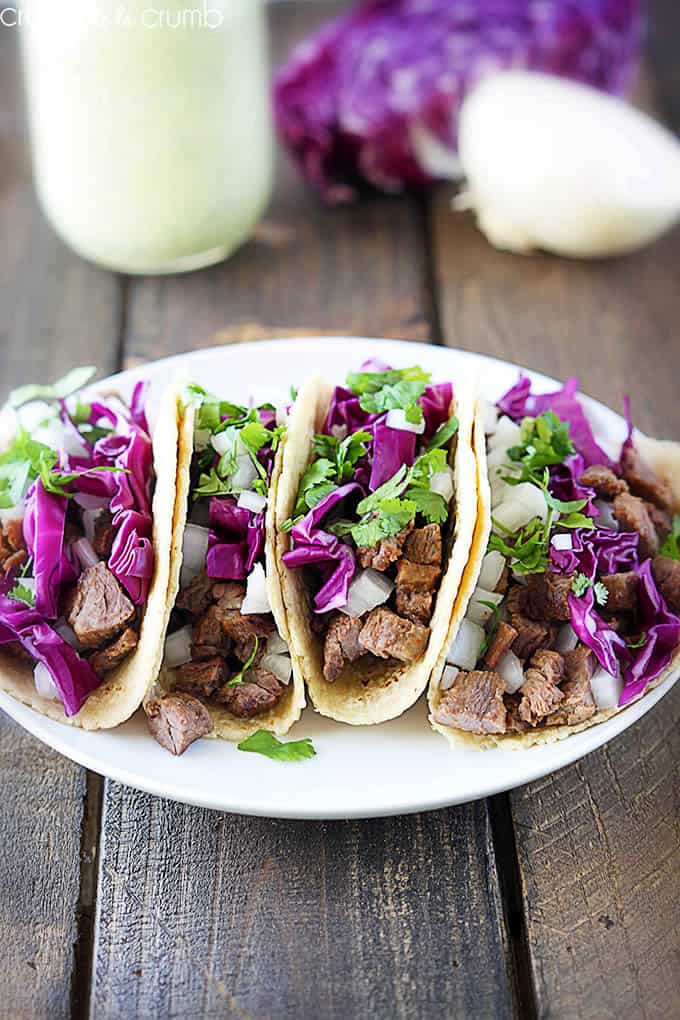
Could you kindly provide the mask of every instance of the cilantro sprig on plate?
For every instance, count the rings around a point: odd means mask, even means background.
[[[276,761],[294,762],[312,758],[316,755],[311,738],[306,738],[296,741],[281,742],[271,732],[264,730],[259,730],[241,742],[236,746],[240,751],[257,753]]]

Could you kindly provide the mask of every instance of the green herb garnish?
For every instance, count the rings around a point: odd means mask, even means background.
[[[257,654],[259,646],[259,638],[255,635],[253,647],[251,653],[239,672],[227,683],[227,686],[237,686],[245,684],[244,676],[253,664]]]
[[[456,416],[452,415],[449,420],[439,427],[429,442],[427,448],[428,452],[437,448],[445,446],[457,432],[459,427],[459,422]]]
[[[10,408],[16,409],[26,404],[36,401],[55,402],[66,398],[87,384],[96,373],[96,368],[92,366],[85,366],[75,368],[53,384],[28,384],[11,391],[7,402]]]
[[[491,610],[491,616],[488,622],[484,638],[479,652],[478,661],[484,658],[492,643],[500,622],[500,605],[486,600],[474,600],[479,604],[488,608]]]
[[[560,420],[552,411],[547,410],[537,417],[526,417],[521,424],[521,438],[520,445],[508,449],[508,456],[511,461],[522,465],[522,473],[519,477],[518,481],[533,481],[535,473],[549,466],[563,463],[566,458],[574,452],[574,446],[568,435],[569,424]]]
[[[10,598],[20,601],[32,607],[35,607],[35,595],[33,591],[25,585],[17,582],[12,590],[8,594]]]
[[[300,761],[314,757],[316,753],[310,737],[301,740],[284,742],[280,741],[271,733],[265,730],[259,730],[237,745],[238,750],[261,754],[275,761]]]
[[[351,373],[347,376],[346,385],[360,397],[360,407],[368,413],[381,413],[394,409],[403,409],[407,421],[418,425],[423,419],[423,413],[418,401],[431,377],[418,366],[412,366],[405,369],[391,369],[384,372],[363,372]]]
[[[573,577],[571,588],[572,592],[578,597],[582,597],[589,588],[593,588],[595,600],[598,605],[602,606],[606,605],[609,595],[608,588],[601,582],[593,582],[586,574],[579,572]]]
[[[666,537],[659,554],[674,560],[680,560],[680,515],[675,515],[673,518],[671,533]]]

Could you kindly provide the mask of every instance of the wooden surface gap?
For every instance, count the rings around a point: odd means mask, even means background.
[[[81,836],[80,869],[80,891],[76,922],[77,928],[77,938],[74,947],[74,959],[71,990],[72,1020],[83,1020],[87,1017],[91,983],[96,916],[104,778],[95,773],[87,772],[87,778]]]
[[[430,340],[434,345],[441,346],[445,344],[442,325],[437,271],[436,264],[436,250],[430,212],[429,197],[423,196],[418,203],[418,209],[420,221],[420,228],[423,239],[423,300],[426,310],[426,317],[430,324]]]

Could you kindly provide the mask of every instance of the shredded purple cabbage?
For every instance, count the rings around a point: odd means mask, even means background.
[[[341,386],[336,386],[332,395],[326,420],[324,432],[330,435],[334,434],[334,428],[345,428],[348,435],[361,429],[365,429],[378,419],[381,415],[365,412],[360,405],[360,398],[354,394],[352,390]],[[369,371],[363,365],[362,370]]]
[[[592,517],[600,516],[600,512],[594,504],[597,492],[592,488],[581,485],[578,480],[585,470],[584,458],[579,454],[573,454],[566,458],[563,464],[551,466],[550,471],[549,491],[556,498],[566,502],[585,499],[587,502],[583,509],[584,513]]]
[[[576,377],[570,378],[560,390],[553,393],[543,394],[531,394],[531,383],[527,376],[521,376],[518,381],[497,403],[498,408],[516,422],[526,416],[537,416],[549,409],[563,421],[569,423],[569,435],[577,452],[581,454],[587,467],[597,464],[610,467],[614,466],[605,452],[597,445],[592,430],[577,396],[579,381]]]
[[[625,642],[595,610],[594,590],[590,588],[580,597],[571,594],[567,597],[571,616],[571,624],[580,641],[593,651],[601,666],[613,677],[618,673],[619,659],[626,660],[630,654]]]
[[[395,475],[402,465],[411,467],[414,461],[416,444],[416,434],[403,430],[390,428],[382,422],[376,422],[372,427],[373,437],[371,470],[369,484],[369,488],[372,492]]]
[[[101,683],[101,679],[94,671],[87,660],[83,658],[50,627],[39,610],[2,593],[0,597],[0,645],[17,640],[29,655],[46,666],[58,691],[64,706],[65,714],[70,717],[78,712],[88,697]]]
[[[274,83],[274,105],[279,134],[310,184],[330,203],[352,200],[363,183],[388,192],[429,184],[435,177],[416,139],[422,129],[453,154],[456,150],[458,113],[466,93],[484,73],[497,69],[524,67],[575,79],[616,94],[627,91],[640,45],[642,22],[639,0],[481,0],[475,3],[457,3],[452,0],[366,0],[298,46]]]
[[[646,630],[646,641],[643,647],[635,651],[633,659],[624,675],[624,686],[619,702],[621,708],[644,692],[649,683],[657,678],[669,664],[674,652],[680,644],[680,618],[669,611],[664,599],[656,586],[651,569],[651,560],[646,560],[638,570],[639,583],[638,594],[642,619]]]
[[[637,570],[639,565],[638,552],[639,536],[637,532],[617,532],[607,528],[588,529],[578,528],[571,531],[572,543],[572,550],[558,550],[551,546],[550,555],[551,563],[554,569],[562,573],[572,573],[577,571],[585,574],[590,580],[594,580],[596,573],[607,574]]]
[[[46,619],[57,619],[59,615],[59,597],[62,585],[76,581],[79,570],[69,555],[64,543],[67,503],[66,497],[60,497],[45,491],[41,480],[37,479],[30,488],[26,500],[26,510],[23,522],[23,533],[29,555],[33,558],[33,574],[35,581],[36,612]]]
[[[257,514],[238,506],[234,497],[212,497],[209,504],[210,526],[206,564],[208,577],[225,580],[241,580],[246,578],[262,555],[265,544],[265,512]]]

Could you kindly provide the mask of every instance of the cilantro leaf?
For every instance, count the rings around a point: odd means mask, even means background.
[[[488,551],[497,550],[510,559],[512,568],[516,573],[523,574],[541,573],[545,571],[548,561],[548,542],[551,522],[549,517],[545,525],[539,518],[535,518],[515,535],[509,533],[494,521],[495,525],[511,537],[509,542],[499,534],[492,534],[489,541]]]
[[[9,395],[7,403],[9,407],[16,409],[26,404],[36,401],[54,402],[67,397],[87,384],[96,373],[96,368],[92,366],[85,366],[75,368],[53,384],[27,384],[12,391]]]
[[[334,480],[335,472],[335,466],[331,460],[321,457],[311,463],[305,471],[300,482],[297,499],[294,510],[294,516],[303,515],[317,504],[322,497],[336,487]],[[326,486],[322,494],[318,494],[319,486]]]
[[[415,516],[417,509],[415,502],[407,499],[385,498],[380,502],[375,515],[363,520],[351,529],[351,534],[358,548],[369,548],[375,546],[379,541],[397,534],[404,529]]]
[[[258,636],[254,636],[254,641],[252,650],[248,658],[242,667],[240,671],[236,673],[232,679],[228,681],[227,686],[238,686],[242,685],[246,682],[244,679],[245,675],[253,664],[257,654],[260,642]]]
[[[237,745],[238,750],[261,754],[275,761],[300,761],[314,757],[316,753],[310,737],[301,740],[284,742],[278,740],[271,732],[264,730],[259,730]]]
[[[219,496],[230,495],[232,491],[230,483],[219,476],[213,467],[208,473],[200,473],[198,485],[193,489],[193,499],[206,498],[214,496]]]
[[[357,507],[357,513],[362,516],[378,509],[382,500],[398,498],[410,482],[410,473],[403,463],[398,471],[382,485],[359,503]]]
[[[591,585],[591,580],[585,573],[580,572],[575,574],[574,578],[572,579],[571,590],[578,597],[582,597]]]
[[[456,433],[459,427],[459,422],[456,416],[452,415],[449,420],[440,426],[429,441],[427,448],[427,452],[443,446],[447,445],[451,439]]]
[[[129,469],[105,466],[89,468],[78,472],[63,472],[55,468],[56,456],[42,458],[40,466],[40,479],[46,492],[60,497],[73,498],[74,494],[68,491],[65,487],[82,477],[104,473],[130,473]]]
[[[442,495],[422,487],[411,487],[406,490],[405,497],[416,505],[417,512],[421,513],[430,524],[440,524],[446,521],[449,515],[448,504]]]
[[[429,487],[429,483],[433,474],[445,472],[447,465],[447,452],[442,449],[436,448],[428,452],[426,452],[416,459],[411,470],[410,480],[411,484],[425,487]]]
[[[422,409],[417,402],[419,397],[424,393],[426,386],[425,382],[413,381],[402,381],[392,385],[387,385],[375,393],[369,393],[360,397],[360,405],[363,410],[369,413],[382,413],[394,409],[404,409],[406,413],[406,420],[415,424],[420,423],[423,419]]]
[[[596,582],[593,586],[595,599],[598,605],[602,606],[606,605],[609,597],[609,592],[603,582]]]
[[[255,455],[259,450],[270,442],[272,435],[268,429],[258,421],[250,421],[240,430],[240,437],[243,444],[251,455]]]
[[[432,375],[424,371],[420,366],[416,365],[401,369],[389,369],[383,372],[357,372],[349,373],[346,379],[346,384],[356,395],[373,394],[390,385],[395,385],[403,381],[428,383]]]
[[[667,557],[674,560],[680,560],[680,515],[675,515],[673,519],[672,529],[671,533],[667,536],[660,550],[660,555]]]
[[[12,590],[8,593],[9,597],[25,603],[30,606],[35,606],[35,592],[25,585],[17,582]]]
[[[520,445],[510,448],[507,453],[511,461],[521,463],[523,467],[521,481],[532,480],[532,475],[548,466],[563,463],[567,456],[573,453],[575,448],[569,437],[569,423],[561,421],[553,411],[547,410],[537,417],[528,417],[523,420],[521,427],[521,440]]]

